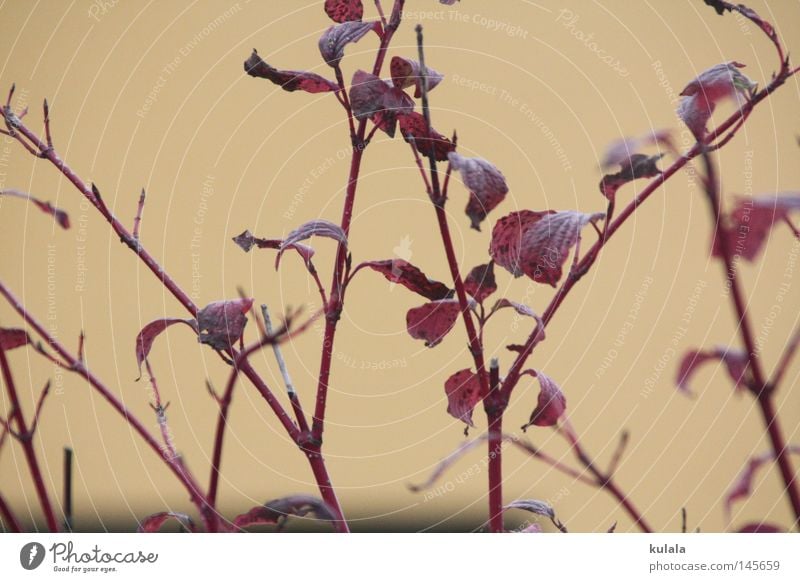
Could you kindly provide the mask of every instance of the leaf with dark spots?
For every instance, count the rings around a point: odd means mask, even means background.
[[[422,83],[423,79],[427,79],[427,90],[430,91],[440,84],[444,77],[439,73],[427,66],[427,73],[424,77],[421,73],[419,62],[398,56],[392,58],[390,65],[390,72],[392,77],[392,81],[397,88],[402,89],[415,85],[415,97],[420,98],[422,94]]]
[[[540,371],[533,371],[540,385],[540,389],[537,405],[530,417],[529,422],[522,426],[523,431],[533,425],[546,427],[555,426],[566,410],[566,399],[560,388],[555,381]]]
[[[630,156],[629,159],[620,163],[620,171],[614,174],[605,175],[602,179],[599,186],[602,194],[609,200],[614,200],[617,190],[625,184],[636,179],[645,178],[651,178],[659,175],[663,172],[658,168],[656,164],[663,156],[663,154],[657,154],[650,156],[638,153]]]
[[[718,102],[726,98],[735,98],[739,105],[756,89],[756,84],[738,70],[746,65],[733,61],[725,63],[719,64],[706,70],[686,86],[680,94],[683,98],[678,107],[677,113],[698,140],[702,140],[707,132],[706,124],[713,113]]]
[[[181,323],[188,325],[197,334],[196,323],[194,319],[164,318],[152,321],[143,327],[136,337],[135,344],[135,350],[138,369],[141,378],[141,367],[143,363],[148,356],[155,340],[161,333],[174,324]]]
[[[693,395],[689,385],[692,377],[699,367],[708,362],[718,360],[724,364],[730,377],[734,383],[734,388],[739,388],[747,384],[748,357],[745,351],[719,346],[709,350],[691,350],[685,354],[680,364],[676,380],[678,389],[688,395]]]
[[[244,231],[232,239],[236,244],[246,252],[249,252],[253,247],[280,250],[284,241],[280,239],[267,239],[256,237],[248,230]],[[289,246],[296,251],[303,259],[308,267],[314,254],[314,249],[306,245],[296,243]]]
[[[462,421],[471,427],[475,427],[472,418],[473,409],[481,399],[480,390],[480,383],[477,375],[468,369],[464,369],[457,372],[449,377],[445,384],[445,391],[448,401],[447,413],[455,418]]]
[[[182,526],[185,531],[191,532],[195,532],[196,530],[193,520],[186,514],[174,512],[160,512],[146,517],[139,525],[138,532],[143,533],[154,533],[158,532],[166,521],[171,520],[175,520]]]
[[[294,495],[266,502],[263,506],[258,506],[243,514],[236,517],[233,522],[234,526],[238,528],[244,528],[255,525],[274,524],[280,524],[290,516],[304,517],[311,514],[317,519],[329,521],[335,521],[334,513],[328,505],[318,498],[306,495]]]
[[[224,300],[211,303],[197,312],[198,339],[200,343],[209,345],[215,349],[223,351],[231,348],[241,338],[247,322],[246,315],[251,308],[254,300],[250,298],[241,298],[234,300]]]
[[[756,522],[754,523],[748,523],[737,530],[737,533],[784,533],[784,530],[779,526],[772,524],[761,522]]]
[[[787,220],[792,212],[800,210],[800,193],[792,192],[781,195],[766,195],[750,197],[740,197],[736,205],[727,217],[723,225],[722,233],[726,240],[729,252],[734,256],[740,257],[752,263],[757,259],[770,235],[775,224]],[[712,242],[712,257],[722,257],[720,241],[715,236]]]
[[[562,275],[562,269],[571,249],[579,240],[582,228],[603,218],[604,213],[588,214],[575,211],[547,211],[539,212],[524,210],[509,215],[499,220],[493,229],[490,247],[490,254],[496,263],[517,277],[525,274],[536,282],[549,284],[555,287]]]
[[[391,136],[395,134],[397,115],[413,112],[414,104],[412,99],[401,90],[384,81],[372,74],[359,70],[353,76],[350,94],[350,100],[354,115],[359,119],[370,118],[381,129]]]
[[[430,300],[437,300],[450,298],[454,292],[444,284],[428,278],[421,270],[412,264],[402,259],[390,259],[386,260],[370,261],[360,264],[357,269],[366,267],[383,274],[386,279],[393,283],[400,284],[412,291]]]
[[[460,173],[464,184],[471,194],[466,209],[466,214],[470,217],[472,229],[480,230],[480,224],[485,218],[489,212],[502,202],[509,190],[503,175],[494,165],[484,159],[464,157],[454,151],[447,155],[452,168]]]
[[[518,509],[527,511],[534,514],[546,517],[550,519],[555,519],[555,513],[553,508],[546,502],[532,499],[526,499],[522,500],[516,500],[503,507],[504,510],[511,509]]]
[[[748,498],[752,494],[753,481],[758,470],[766,464],[772,462],[775,458],[775,453],[772,451],[768,451],[757,456],[751,458],[732,484],[727,493],[725,499],[725,510],[729,520],[731,513],[733,504],[739,500]],[[800,454],[800,446],[790,445],[787,448],[788,452],[795,454]]]
[[[29,335],[25,330],[17,328],[0,328],[0,349],[7,351],[33,343]]]
[[[252,77],[264,78],[290,92],[301,90],[312,94],[339,90],[339,85],[312,72],[279,70],[271,66],[261,59],[255,48],[252,54],[244,63],[245,72]]]
[[[363,17],[364,8],[361,0],[325,0],[324,9],[327,15],[335,22],[340,23],[351,21],[361,21]]]
[[[427,347],[434,347],[440,343],[444,336],[452,330],[458,317],[460,310],[459,302],[454,299],[446,299],[431,302],[409,310],[406,317],[408,333],[414,338],[424,340]]]
[[[28,201],[43,212],[52,216],[60,227],[66,230],[70,227],[69,215],[64,211],[55,207],[49,202],[42,201],[24,192],[14,189],[5,189],[0,191],[0,196],[16,197]]]
[[[283,240],[276,258],[276,270],[279,266],[282,255],[287,249],[294,248],[303,255],[305,254],[296,246],[300,241],[305,240],[313,236],[319,236],[333,239],[347,247],[347,236],[339,225],[323,219],[317,219],[305,223],[288,234]]]
[[[450,140],[433,129],[429,132],[423,115],[416,112],[412,112],[407,114],[398,115],[398,121],[401,132],[406,142],[415,144],[416,147],[420,154],[427,157],[432,153],[437,161],[447,161],[449,153],[455,151],[455,146]]]
[[[484,265],[480,265],[472,269],[464,281],[465,290],[477,301],[481,303],[489,296],[497,290],[497,285],[494,272],[494,262],[492,261]]]
[[[334,25],[327,29],[322,35],[319,40],[319,49],[322,56],[326,63],[332,67],[337,67],[344,55],[344,49],[348,44],[357,42],[371,31],[376,30],[377,22],[370,22],[350,21]]]

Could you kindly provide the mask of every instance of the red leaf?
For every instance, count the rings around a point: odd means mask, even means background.
[[[363,14],[363,5],[361,0],[325,0],[324,9],[327,15],[335,22],[340,23],[351,21],[361,21]]]
[[[784,530],[780,527],[772,524],[761,522],[757,522],[753,523],[749,523],[741,527],[738,531],[738,533],[784,533]]]
[[[25,330],[16,328],[0,328],[0,349],[7,351],[33,343],[29,335]]]
[[[217,301],[206,306],[197,313],[198,339],[200,343],[209,345],[218,350],[225,350],[231,348],[242,336],[247,320],[246,314],[252,307],[253,299],[249,298],[240,298],[242,299]]]
[[[497,286],[494,273],[494,262],[492,261],[484,265],[480,265],[472,269],[464,281],[465,290],[477,301],[481,303],[489,296],[497,290]]]
[[[757,471],[764,465],[774,460],[775,456],[774,451],[768,451],[750,459],[745,467],[737,477],[729,489],[725,498],[725,509],[729,520],[732,507],[735,502],[741,499],[745,499],[750,496],[752,492],[753,480]],[[800,446],[795,446],[791,445],[786,448],[791,453],[800,454]]]
[[[473,409],[481,399],[480,390],[480,383],[477,375],[468,369],[464,369],[457,372],[449,377],[445,384],[445,390],[448,401],[448,405],[447,412],[455,418],[464,422],[469,426],[474,427],[472,416]]]
[[[182,525],[184,529],[191,532],[195,532],[196,530],[193,520],[186,514],[174,512],[160,512],[146,517],[139,525],[138,531],[141,533],[157,533],[167,520],[176,520]]]
[[[741,98],[745,98],[755,89],[756,84],[738,70],[746,65],[732,61],[713,66],[702,73],[685,87],[681,93],[682,99],[677,110],[678,114],[698,140],[702,140],[707,132],[706,125],[718,102],[729,97],[735,98],[741,104]]]
[[[680,364],[676,380],[678,389],[688,395],[692,394],[689,384],[691,378],[700,366],[712,360],[720,360],[726,367],[729,375],[734,383],[734,388],[738,388],[747,382],[746,374],[748,363],[748,358],[746,352],[719,346],[709,351],[693,350],[685,354]]]
[[[336,519],[330,507],[321,500],[312,496],[302,495],[295,495],[270,501],[262,506],[258,506],[245,513],[236,517],[233,523],[235,527],[242,528],[262,524],[279,524],[291,515],[303,517],[310,513],[315,515],[316,519],[331,521]]]
[[[470,158],[464,157],[455,152],[451,152],[448,156],[452,168],[460,172],[465,185],[470,192],[470,197],[465,213],[470,217],[472,229],[480,230],[480,224],[491,210],[501,203],[509,190],[503,175],[494,165],[481,158]]]
[[[618,173],[605,175],[600,182],[599,187],[602,194],[609,200],[614,200],[617,190],[623,185],[633,180],[641,178],[651,178],[660,175],[662,171],[655,165],[663,156],[663,154],[658,154],[651,156],[637,153],[632,155],[626,160],[620,162],[620,170]]]
[[[390,70],[393,84],[399,89],[403,89],[411,86],[415,86],[415,97],[420,98],[422,94],[422,85],[423,77],[421,74],[419,63],[413,60],[404,58],[399,56],[396,56],[391,59]],[[443,75],[426,66],[427,72],[426,78],[428,92],[433,89],[444,79]]]
[[[264,78],[290,92],[301,90],[312,94],[339,90],[339,85],[312,72],[279,70],[271,66],[261,59],[254,48],[252,55],[244,63],[245,72],[252,77]]]
[[[427,347],[433,347],[440,343],[444,336],[452,330],[458,317],[460,310],[459,302],[454,299],[446,299],[431,302],[409,310],[406,317],[408,333],[414,338],[424,340]]]
[[[156,337],[173,324],[183,323],[189,326],[197,333],[196,324],[193,319],[165,318],[154,320],[143,327],[136,337],[135,344],[135,350],[138,368],[141,378],[141,365],[148,356],[151,350]]]
[[[369,22],[352,21],[334,25],[327,29],[319,39],[319,49],[322,56],[326,63],[332,67],[337,66],[344,55],[344,50],[347,44],[357,42],[372,30],[377,30],[378,22]]]
[[[359,119],[370,118],[381,129],[391,136],[394,136],[397,115],[412,112],[414,107],[413,100],[401,90],[382,80],[376,76],[358,69],[353,77],[350,93],[350,100],[354,115]]]
[[[236,244],[246,252],[248,252],[254,247],[279,250],[284,241],[280,239],[267,239],[255,237],[248,229],[232,239]],[[289,246],[298,252],[303,259],[307,267],[309,266],[314,253],[314,249],[306,245],[298,243]]]
[[[604,217],[603,213],[589,214],[572,211],[548,211],[538,212],[523,210],[509,215],[499,220],[493,228],[490,253],[495,262],[517,277],[524,274],[537,282],[550,284],[555,287],[562,274],[562,267],[571,249],[577,242],[583,227]]]
[[[408,289],[430,300],[438,300],[451,297],[453,292],[443,283],[429,279],[419,268],[402,259],[390,259],[388,260],[371,261],[360,264],[357,268],[368,267],[384,275],[390,282],[403,285]]]
[[[54,218],[61,228],[65,229],[69,229],[70,225],[68,214],[64,211],[55,207],[49,202],[42,201],[24,192],[14,189],[0,190],[0,196],[7,196],[19,198],[26,200],[34,205],[43,212],[50,215]]]
[[[429,132],[423,115],[415,112],[397,116],[401,132],[405,139],[409,143],[414,143],[421,155],[428,156],[433,153],[437,161],[446,161],[449,153],[455,150],[455,145],[448,139],[433,129]]]
[[[741,257],[748,261],[753,262],[759,255],[766,242],[775,223],[780,222],[788,218],[791,212],[800,210],[800,194],[793,192],[778,196],[740,197],[736,206],[727,217],[727,224],[723,226],[723,234],[726,238],[729,251],[732,255]],[[715,237],[712,242],[712,256],[721,257],[720,241]]]
[[[552,379],[541,372],[533,372],[536,376],[540,385],[540,391],[537,406],[532,413],[528,423],[521,427],[523,431],[532,425],[541,426],[555,426],[566,409],[566,399],[560,388]]]
[[[289,248],[293,248],[306,258],[307,253],[302,247],[303,245],[298,246],[299,241],[308,239],[313,236],[320,236],[333,239],[345,246],[347,245],[347,237],[341,227],[329,221],[321,219],[317,219],[305,223],[291,232],[283,239],[276,257],[276,270],[279,266],[280,262],[283,253]],[[306,262],[310,259],[311,255],[308,255]],[[313,249],[311,253],[313,256]]]

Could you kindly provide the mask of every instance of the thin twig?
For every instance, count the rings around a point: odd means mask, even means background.
[[[64,479],[63,484],[64,488],[63,497],[64,519],[64,530],[68,532],[72,532],[74,523],[73,522],[73,450],[69,447],[65,447],[64,452],[63,465]]]
[[[139,199],[138,204],[137,211],[136,215],[134,219],[132,236],[136,241],[140,241],[140,227],[146,196],[146,192],[144,188],[142,188]]]

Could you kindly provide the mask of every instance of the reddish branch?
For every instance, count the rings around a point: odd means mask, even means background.
[[[723,232],[724,226],[716,169],[709,153],[703,149],[702,156],[706,171],[705,188],[711,211],[711,216],[715,226],[715,239],[719,247],[730,287],[731,299],[738,322],[738,329],[747,352],[749,369],[752,375],[752,385],[747,386],[758,402],[764,424],[767,430],[778,467],[785,487],[785,491],[794,512],[796,523],[800,523],[800,495],[785,438],[779,424],[773,397],[777,386],[768,383],[759,357],[747,308],[747,302],[738,275],[730,242]]]
[[[5,386],[8,394],[11,413],[9,421],[13,419],[16,425],[16,436],[22,448],[49,531],[54,532],[59,531],[58,521],[55,515],[47,490],[33,443],[36,419],[29,429],[22,410],[15,382],[6,356],[5,349],[0,346],[0,365]],[[36,418],[41,407],[37,406]]]

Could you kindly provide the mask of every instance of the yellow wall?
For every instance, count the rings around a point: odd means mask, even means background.
[[[0,10],[0,91],[17,81],[16,104],[30,106],[29,126],[41,129],[41,100],[49,98],[56,149],[83,178],[98,184],[111,209],[130,225],[142,185],[149,192],[141,234],[145,245],[202,305],[245,289],[274,312],[319,303],[298,259],[288,255],[278,275],[269,250],[244,255],[229,239],[245,229],[277,237],[310,218],[339,219],[349,161],[346,120],[332,95],[290,94],[243,73],[242,63],[254,46],[274,66],[332,74],[319,57],[316,39],[329,24],[319,2],[61,2],[5,3]],[[572,17],[552,2],[461,2],[450,8],[431,0],[411,0],[390,54],[414,56],[413,24],[424,23],[429,65],[446,75],[432,95],[434,125],[446,134],[457,127],[461,153],[488,158],[504,171],[512,192],[477,234],[463,214],[467,194],[456,184],[448,207],[457,251],[464,269],[485,261],[493,221],[516,208],[604,210],[598,162],[611,139],[672,127],[679,143],[688,137],[674,114],[676,95],[700,70],[735,59],[763,86],[777,65],[772,47],[753,25],[731,15],[721,18],[699,1],[576,3]],[[729,343],[735,335],[730,306],[722,294],[721,267],[707,257],[710,231],[704,197],[684,172],[674,178],[619,232],[595,268],[572,293],[530,363],[562,383],[571,417],[587,448],[605,464],[623,427],[633,436],[618,479],[658,529],[678,530],[680,507],[687,507],[690,526],[714,532],[727,528],[721,498],[746,459],[768,447],[750,396],[733,393],[724,371],[711,365],[697,376],[694,402],[678,394],[672,385],[680,353],[691,347]],[[330,469],[346,511],[360,528],[441,527],[476,527],[485,519],[483,454],[475,451],[448,475],[453,491],[430,500],[407,490],[463,440],[462,426],[445,412],[443,383],[449,374],[470,364],[462,325],[431,351],[405,334],[405,312],[421,299],[365,272],[351,287],[337,340],[325,440]],[[0,276],[68,347],[85,328],[88,364],[156,431],[145,382],[135,383],[134,336],[147,321],[184,313],[53,167],[4,140],[0,183],[50,200],[69,211],[74,227],[65,233],[20,200],[1,201]],[[61,446],[76,449],[76,527],[133,527],[134,518],[167,508],[191,510],[183,490],[112,410],[77,378],[61,374],[46,405],[37,440],[49,486],[61,489]],[[406,144],[380,135],[366,153],[350,243],[356,261],[405,255],[435,279],[449,280],[434,217]],[[295,492],[315,492],[308,466],[250,385],[237,391],[223,466],[222,509],[231,515],[261,501]],[[208,377],[221,388],[228,369],[180,326],[156,343],[151,360],[168,401],[170,426],[189,466],[206,482],[216,409],[203,384]],[[719,159],[725,195],[798,189],[798,84],[794,79],[758,110]],[[756,332],[764,341],[764,360],[770,369],[798,320],[797,247],[786,228],[777,228],[761,261],[742,267]],[[606,494],[572,482],[539,462],[511,450],[506,457],[506,498],[549,498],[572,531],[604,531],[614,520],[624,532],[632,525]],[[287,361],[306,407],[312,407],[322,324],[285,347]],[[759,476],[754,498],[736,509],[736,523],[764,517],[788,525],[791,516],[775,471]],[[0,456],[0,489],[26,518],[36,502],[19,447],[7,445]],[[55,370],[30,352],[19,350],[10,355],[30,412],[34,395]],[[758,2],[752,6],[774,22],[794,55],[800,50],[797,2]],[[502,294],[543,310],[553,290],[498,272]],[[778,399],[786,435],[797,443],[800,402],[795,364]],[[505,313],[487,335],[488,350],[507,368],[512,357],[503,347],[526,336]],[[523,381],[506,416],[509,431],[521,425],[535,405],[537,390]],[[346,49],[345,75],[370,66],[377,43],[373,35]],[[549,429],[536,428],[527,435],[555,456],[567,449]],[[317,264],[327,283],[335,245],[316,239]],[[267,352],[256,361],[271,386],[281,385],[277,368]],[[776,319],[768,316],[784,281],[792,285]],[[19,325],[17,317],[2,303],[0,325]],[[625,203],[644,182],[623,188],[618,198]]]

